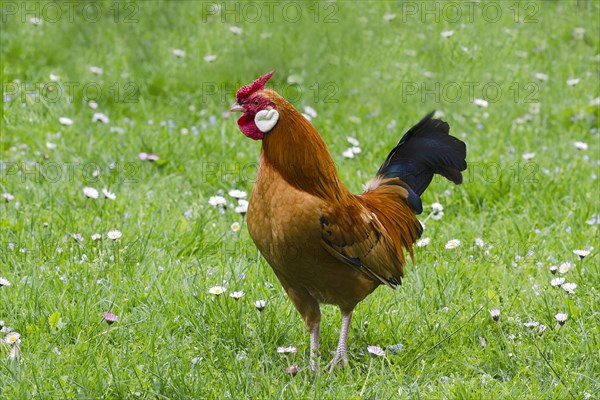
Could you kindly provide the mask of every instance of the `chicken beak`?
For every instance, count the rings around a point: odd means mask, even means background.
[[[236,102],[236,103],[233,104],[230,109],[231,112],[243,112],[245,111],[243,107],[244,106],[242,106]]]

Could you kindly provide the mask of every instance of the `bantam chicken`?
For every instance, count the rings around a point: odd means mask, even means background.
[[[262,255],[271,266],[295,307],[302,316],[310,334],[310,363],[313,370],[318,369],[319,346],[320,304],[332,304],[340,307],[342,322],[337,350],[327,369],[347,364],[347,342],[352,313],[356,305],[382,284],[394,288],[400,285],[404,273],[405,249],[413,259],[412,245],[422,234],[422,226],[415,214],[422,213],[421,195],[437,173],[459,185],[462,181],[462,172],[466,169],[466,144],[449,134],[448,124],[429,115],[408,131],[389,155],[374,177],[366,185],[365,191],[359,195],[352,194],[339,179],[332,159],[324,141],[308,120],[280,95],[264,86],[274,73],[270,72],[238,90],[231,110],[244,113],[237,122],[243,134],[262,143],[258,173],[252,192],[247,215],[249,233]]]

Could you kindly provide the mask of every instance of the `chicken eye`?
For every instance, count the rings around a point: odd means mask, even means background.
[[[259,100],[257,99],[254,100],[254,105],[257,106],[259,105]]]

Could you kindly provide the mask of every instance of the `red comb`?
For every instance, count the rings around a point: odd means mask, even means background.
[[[255,80],[252,84],[241,87],[236,93],[236,98],[238,102],[244,98],[257,91],[264,89],[265,85],[274,73],[276,71],[272,71]]]

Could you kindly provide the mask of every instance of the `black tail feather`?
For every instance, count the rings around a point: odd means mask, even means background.
[[[466,168],[466,147],[465,143],[449,134],[449,126],[446,122],[432,118],[435,112],[431,112],[404,135],[395,148],[391,151],[386,160],[377,172],[377,176],[388,178],[396,177],[407,183],[414,192],[419,196],[424,192],[430,183],[434,174],[438,174],[457,184],[462,183],[462,173]]]

